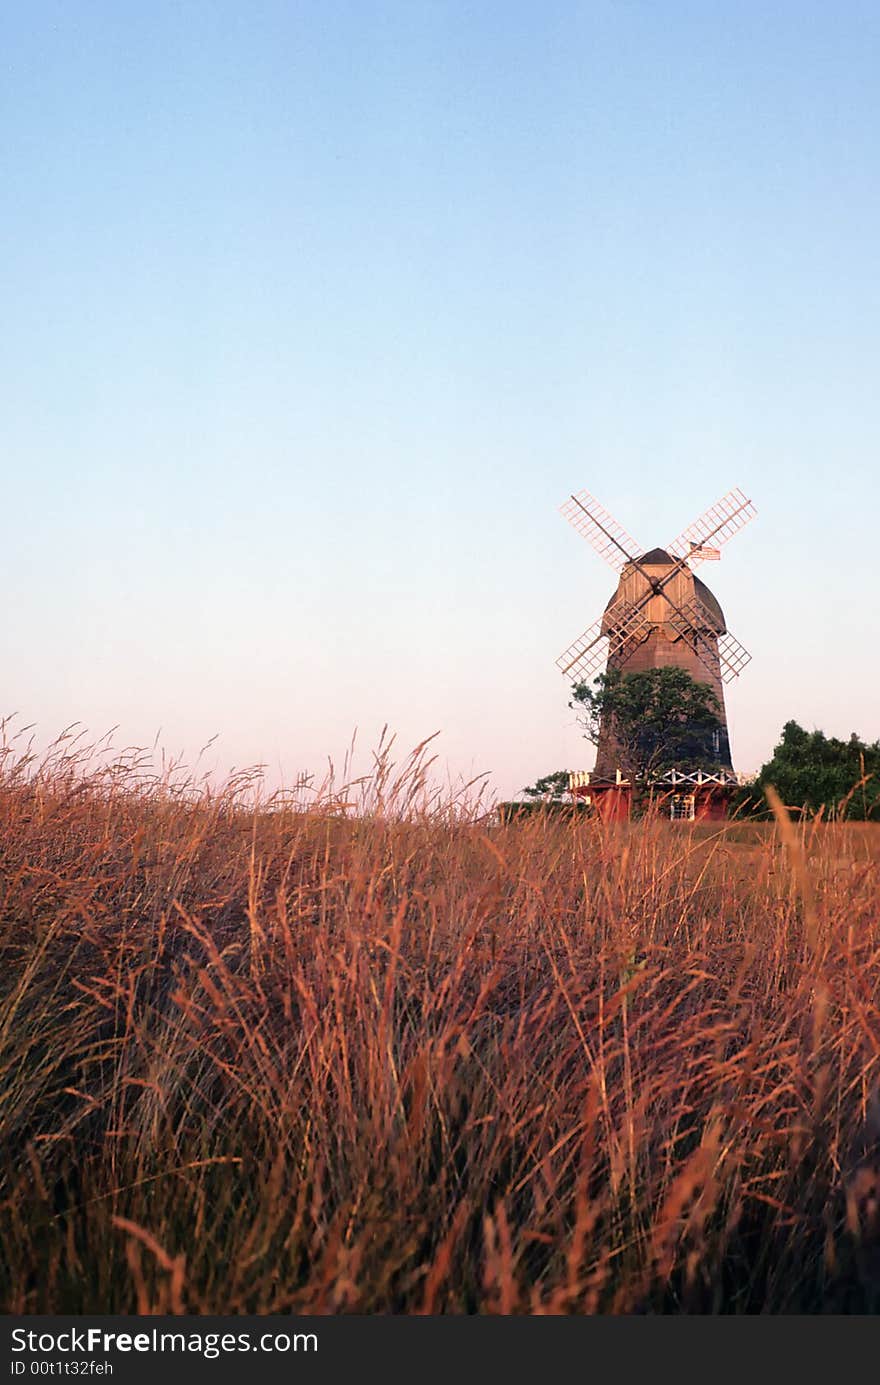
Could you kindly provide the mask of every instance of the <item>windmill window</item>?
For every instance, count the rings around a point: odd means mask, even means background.
[[[693,821],[695,816],[695,795],[674,794],[670,804],[670,818],[674,821]]]

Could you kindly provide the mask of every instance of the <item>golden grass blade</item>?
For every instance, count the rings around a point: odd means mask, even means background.
[[[789,852],[789,857],[802,900],[807,939],[812,952],[816,951],[818,944],[818,925],[815,896],[804,856],[803,846],[786,807],[783,803],[775,787],[769,784],[765,786],[765,795],[775,818],[781,839]]]

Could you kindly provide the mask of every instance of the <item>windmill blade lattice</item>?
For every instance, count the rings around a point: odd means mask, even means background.
[[[560,507],[560,511],[606,562],[619,573],[627,562],[633,561],[641,551],[633,538],[599,503],[588,491],[583,490],[572,496]]]
[[[682,607],[675,607],[667,623],[690,644],[709,672],[714,676],[719,676],[726,684],[736,678],[752,657],[729,631],[718,629],[717,621],[702,601],[693,599]]]
[[[682,606],[673,605],[670,598],[666,598],[673,607],[667,623],[681,635],[686,635],[692,632],[704,632],[717,636],[724,629],[702,600],[695,598],[687,602]]]
[[[702,556],[699,551],[701,544],[714,549],[721,547],[752,519],[757,513],[755,506],[740,489],[736,488],[727,494],[687,528],[667,546],[667,551],[676,558],[685,558],[689,561],[700,561]]]
[[[674,606],[667,623],[692,649],[700,660],[709,675],[713,678],[720,676],[720,664],[716,646],[717,636],[717,625],[702,602],[691,600],[681,607]]]
[[[607,639],[602,633],[602,621],[597,619],[556,661],[557,666],[563,674],[574,682],[589,682],[605,664],[607,657]]]
[[[556,661],[560,671],[574,682],[588,682],[606,665],[625,655],[648,634],[652,627],[642,614],[641,609],[628,602],[618,602],[580,636]]]
[[[718,650],[721,667],[721,679],[726,683],[730,682],[740,674],[752,657],[749,653],[728,630],[718,641]]]

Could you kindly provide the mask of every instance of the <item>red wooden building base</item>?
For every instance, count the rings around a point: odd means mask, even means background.
[[[648,784],[630,781],[619,770],[614,779],[606,778],[594,779],[589,773],[577,772],[569,775],[569,793],[575,801],[586,802],[606,821],[626,821],[631,815],[634,799],[641,805],[651,802],[673,821],[723,821],[728,817],[730,801],[738,786],[737,777],[728,770],[715,773],[673,771]]]

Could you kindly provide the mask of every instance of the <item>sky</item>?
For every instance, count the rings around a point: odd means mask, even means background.
[[[516,2],[324,0],[0,4],[0,349],[4,607],[0,711],[47,739],[72,722],[119,745],[158,744],[188,761],[208,742],[217,773],[259,763],[278,785],[340,764],[353,738],[363,766],[387,723],[402,754],[435,731],[436,769],[454,783],[483,773],[506,796],[548,771],[592,764],[554,660],[600,613],[617,579],[557,511],[571,491],[588,488],[647,549],[667,541],[734,485],[755,501],[759,517],[701,570],[753,660],[726,693],[735,767],[759,769],[789,718],[836,735],[880,736],[877,565],[880,302],[880,7],[872,3]]]

